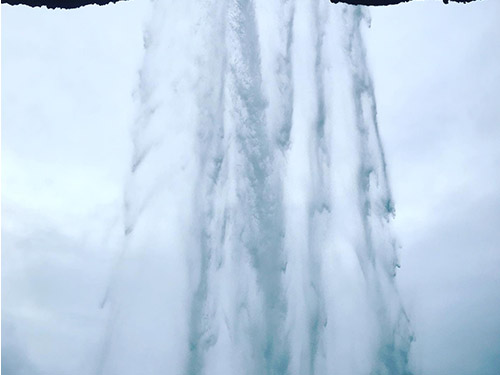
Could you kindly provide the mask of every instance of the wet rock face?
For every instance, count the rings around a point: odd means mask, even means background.
[[[7,0],[2,2],[4,3],[12,5],[27,5],[33,7],[40,7],[45,6],[50,9],[54,9],[58,8],[63,9],[73,9],[88,5],[105,5],[111,3],[115,3],[119,1],[127,1],[125,0]],[[353,5],[378,6],[384,6],[397,4],[411,1],[413,0],[330,0],[330,2],[334,4],[341,3]],[[442,0],[446,5],[450,1],[460,3],[469,3],[477,0]]]
[[[115,3],[123,0],[7,0],[1,2],[12,5],[26,5],[32,7],[46,7],[50,9],[74,9],[82,7],[88,5],[97,5],[101,6],[106,5],[110,3]]]
[[[330,2],[335,4],[339,3],[343,3],[353,5],[377,6],[385,6],[398,4],[413,1],[411,0],[330,0]],[[448,4],[450,1],[460,3],[469,3],[477,0],[443,0],[443,3]]]

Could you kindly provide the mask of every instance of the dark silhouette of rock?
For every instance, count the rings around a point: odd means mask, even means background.
[[[348,4],[353,5],[378,6],[385,6],[398,4],[413,1],[411,0],[330,0],[330,2],[335,4],[340,3]],[[444,3],[448,5],[449,1],[460,3],[467,3],[472,2],[477,0],[443,0]]]
[[[77,8],[88,5],[105,5],[111,3],[115,3],[122,0],[6,0],[1,2],[12,5],[26,5],[32,7],[41,7],[45,6],[50,9],[72,9]]]
[[[115,3],[123,0],[6,0],[1,3],[13,5],[25,5],[33,7],[41,7],[45,6],[50,9],[71,9],[78,8],[83,6],[96,4],[97,5],[105,5],[111,3]],[[334,4],[341,3],[353,5],[376,6],[382,6],[393,5],[413,1],[411,0],[330,0],[330,2]],[[442,0],[446,5],[450,1],[460,3],[469,3],[477,0]]]

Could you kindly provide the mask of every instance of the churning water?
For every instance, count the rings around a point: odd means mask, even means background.
[[[137,90],[138,114],[132,133],[134,148],[125,201],[125,244],[103,305],[110,315],[100,366],[101,374],[138,375],[175,374],[240,375],[287,374],[306,375],[408,374],[408,356],[412,335],[394,283],[398,247],[389,230],[394,208],[388,183],[384,155],[378,131],[374,92],[362,36],[369,17],[362,8],[329,4],[328,0],[232,0],[170,1],[156,0],[144,38],[146,52]]]

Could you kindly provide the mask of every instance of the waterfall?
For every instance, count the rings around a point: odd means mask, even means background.
[[[144,35],[145,56],[137,90],[138,114],[132,132],[134,150],[124,204],[124,246],[105,303],[110,319],[99,370],[102,374],[313,375],[409,374],[408,357],[412,334],[394,282],[398,247],[389,227],[394,211],[377,123],[375,98],[361,30],[369,20],[364,8],[330,4],[327,0],[202,0],[198,1],[154,0],[152,16]]]

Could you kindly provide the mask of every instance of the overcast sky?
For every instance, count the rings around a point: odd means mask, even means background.
[[[144,1],[134,0],[102,8],[88,7],[75,11],[52,11],[2,5],[2,181],[3,247],[21,249],[18,254],[3,254],[3,321],[9,349],[39,365],[58,366],[50,361],[58,357],[54,349],[63,344],[72,355],[62,361],[66,369],[79,368],[90,353],[81,353],[74,337],[92,345],[97,333],[74,324],[82,317],[96,322],[103,317],[81,313],[97,306],[110,267],[109,256],[99,252],[100,247],[119,248],[112,235],[119,227],[119,205],[131,148],[128,126],[134,116],[132,93],[141,61],[142,23],[149,11]],[[423,375],[498,375],[500,370],[500,79],[500,1],[486,0],[467,5],[445,4],[430,0],[372,10],[372,26],[365,34],[377,96],[379,120],[396,206],[395,231],[402,245],[398,282],[417,337],[412,364]],[[69,245],[79,250],[72,255],[63,252]]]

